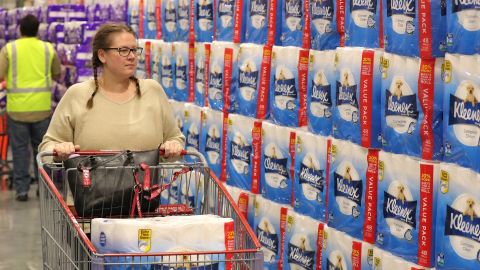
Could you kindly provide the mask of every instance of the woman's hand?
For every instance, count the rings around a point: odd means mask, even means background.
[[[56,155],[54,159],[54,160],[59,161],[63,161],[67,159],[72,154],[76,151],[80,151],[80,147],[79,145],[75,145],[71,142],[64,142],[55,145],[53,150]]]
[[[159,149],[162,150],[164,150],[164,155],[162,155],[166,158],[178,156],[180,155],[183,149],[183,145],[177,141],[171,140],[172,141],[167,141],[162,144]]]

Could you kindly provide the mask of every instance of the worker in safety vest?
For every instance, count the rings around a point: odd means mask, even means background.
[[[38,147],[49,125],[51,113],[51,95],[52,79],[59,79],[61,71],[59,60],[51,44],[40,40],[36,37],[39,26],[39,20],[34,15],[28,15],[20,20],[20,38],[5,45],[0,52],[0,81],[6,79],[7,97],[7,128],[13,159],[13,181],[16,191],[16,201],[27,201],[31,179],[30,170],[32,155],[29,149],[31,145],[35,157]],[[38,179],[38,174],[35,161],[35,175]]]

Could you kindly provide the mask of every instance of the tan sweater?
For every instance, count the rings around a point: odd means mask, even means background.
[[[39,147],[39,151],[53,150],[55,144],[62,142],[72,142],[81,146],[81,150],[149,150],[154,149],[164,142],[170,140],[175,140],[183,144],[185,140],[174,119],[173,112],[163,88],[154,80],[140,80],[141,97],[136,96],[126,102],[120,104],[110,100],[99,91],[94,98],[93,109],[87,109],[86,104],[94,89],[94,80],[88,81],[71,86],[58,104],[47,132]]]

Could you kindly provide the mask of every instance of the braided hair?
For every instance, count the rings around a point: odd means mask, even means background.
[[[92,58],[92,63],[95,88],[88,101],[86,105],[89,110],[93,107],[93,100],[98,91],[99,87],[98,74],[98,69],[103,67],[103,63],[99,60],[98,51],[101,49],[110,47],[110,38],[111,34],[124,32],[129,33],[136,36],[135,32],[128,26],[124,24],[113,23],[109,23],[101,26],[97,31],[92,41],[92,49],[93,53]],[[135,76],[131,76],[129,79],[135,83],[136,89],[136,94],[139,98],[141,95],[139,80]]]

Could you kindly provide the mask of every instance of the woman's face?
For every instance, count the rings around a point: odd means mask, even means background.
[[[133,76],[136,70],[138,60],[138,56],[134,52],[130,52],[127,56],[120,56],[117,50],[99,50],[99,57],[103,64],[103,69],[110,72],[115,75],[119,77],[129,78],[129,77]],[[111,41],[110,48],[120,48],[124,47],[132,49],[137,47],[137,42],[135,36],[130,33],[124,32],[119,33],[115,33],[111,35]]]

